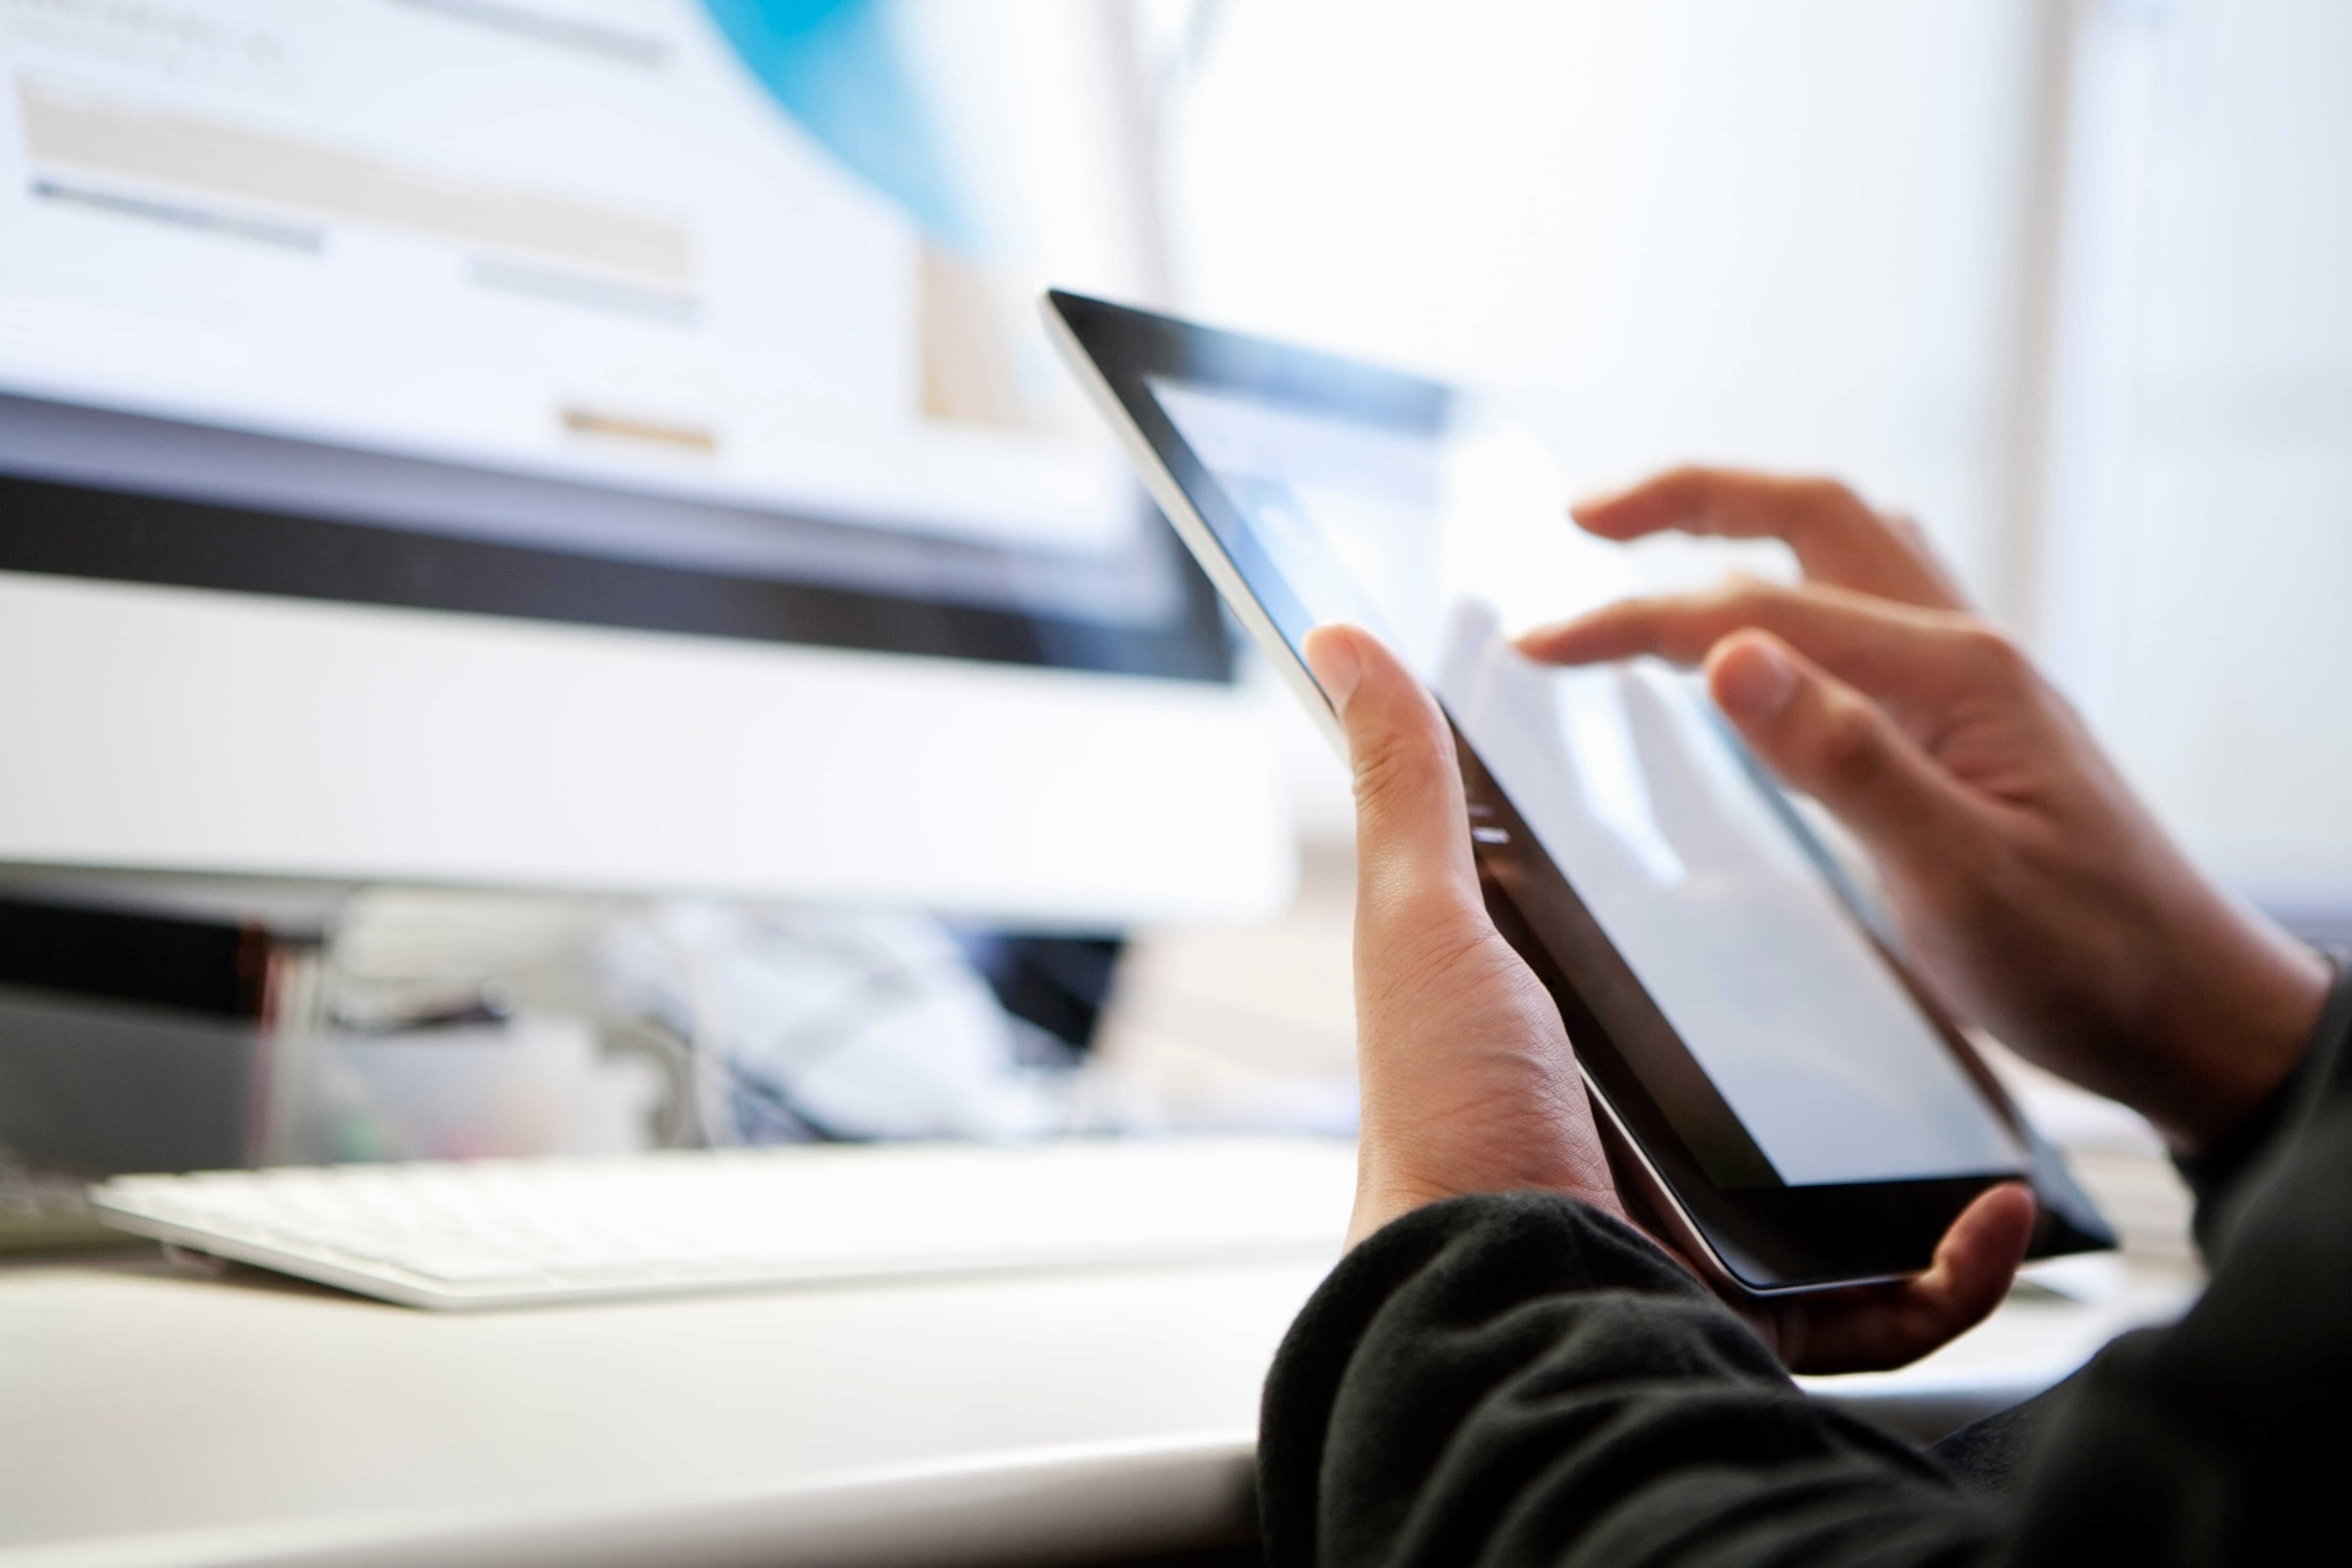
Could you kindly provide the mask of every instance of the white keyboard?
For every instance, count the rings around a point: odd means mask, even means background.
[[[1353,1144],[1316,1139],[1220,1138],[1158,1141],[1083,1141],[1009,1147],[956,1145],[824,1146],[665,1152],[637,1156],[364,1165],[117,1177],[90,1191],[97,1216],[125,1231],[417,1307],[463,1309],[925,1275],[1338,1254],[1353,1197]]]

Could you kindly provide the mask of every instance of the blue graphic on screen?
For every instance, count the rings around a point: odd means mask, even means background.
[[[952,174],[944,140],[904,48],[903,0],[703,0],[707,10],[741,61],[784,110],[849,169],[905,208],[930,238],[970,256],[982,248],[982,225]]]

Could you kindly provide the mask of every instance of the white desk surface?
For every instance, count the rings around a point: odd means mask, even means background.
[[[153,1256],[0,1265],[0,1568],[354,1568],[361,1564],[614,1565],[1075,1563],[1234,1541],[1252,1528],[1250,1460],[1260,1382],[1277,1341],[1324,1269],[1314,1262],[1073,1273],[467,1314],[417,1312],[242,1269],[215,1278]],[[1811,1384],[1925,1437],[2062,1377],[2115,1331],[2179,1309],[2179,1290],[2128,1289],[2098,1308],[2020,1295],[1978,1331],[1905,1372]]]
[[[197,1564],[750,1564],[1096,1561],[1244,1537],[1254,1517],[1250,1468],[1258,1389],[1275,1345],[1324,1269],[1311,1263],[1076,1273],[468,1314],[427,1314],[238,1269],[216,1279],[157,1259],[28,1262],[0,1268],[0,1563],[8,1568],[176,1568]]]

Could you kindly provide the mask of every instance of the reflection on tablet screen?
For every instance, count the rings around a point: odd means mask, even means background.
[[[2020,1144],[1923,1016],[1729,743],[1687,679],[1651,662],[1563,671],[1530,663],[1508,641],[1509,633],[1607,601],[1633,586],[1620,551],[1580,535],[1561,514],[1561,482],[1532,440],[1494,424],[1466,401],[1422,423],[1351,418],[1155,378],[1150,391],[1223,492],[1250,548],[1227,550],[1244,575],[1278,576],[1277,593],[1253,580],[1260,600],[1304,612],[1275,618],[1293,646],[1309,625],[1349,618],[1377,631],[1435,689],[1457,726],[1776,1172],[1790,1186],[2014,1172],[2025,1163]]]

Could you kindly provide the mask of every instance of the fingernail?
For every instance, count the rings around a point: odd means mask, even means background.
[[[1360,662],[1351,637],[1335,628],[1318,628],[1306,637],[1301,649],[1313,675],[1336,710],[1343,711],[1360,677]]]
[[[1730,651],[1716,669],[1713,684],[1717,700],[1728,715],[1758,721],[1772,717],[1784,708],[1796,688],[1799,673],[1782,651],[1770,642],[1758,638],[1747,641]]]

